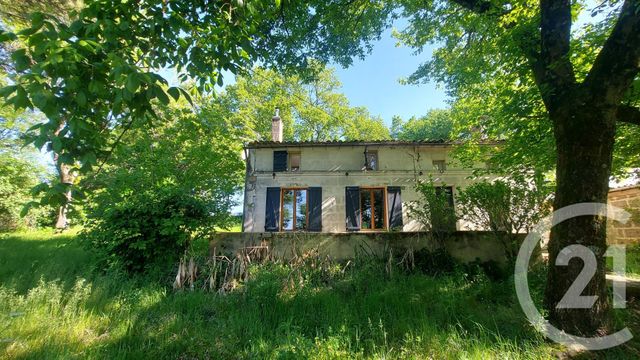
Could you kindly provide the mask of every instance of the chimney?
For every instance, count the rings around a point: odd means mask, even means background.
[[[280,108],[276,107],[275,112],[275,114],[272,119],[272,141],[275,142],[282,142],[283,140],[283,124],[281,119],[279,116],[279,109]]]

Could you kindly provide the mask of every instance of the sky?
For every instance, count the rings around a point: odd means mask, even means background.
[[[419,65],[429,59],[435,47],[428,47],[420,54],[414,55],[412,49],[402,46],[397,46],[397,40],[392,37],[392,29],[388,29],[375,44],[371,53],[362,60],[356,59],[350,67],[345,69],[335,64],[329,64],[336,70],[336,74],[343,86],[340,91],[346,95],[352,106],[365,106],[373,116],[380,116],[387,125],[391,125],[391,118],[396,114],[406,120],[413,116],[420,116],[426,114],[429,109],[447,107],[445,89],[441,86],[431,83],[416,85],[400,85],[400,79],[408,77],[417,69]],[[173,85],[179,85],[174,71],[165,69],[158,72]],[[233,74],[224,72],[225,85],[236,83]],[[402,20],[397,22],[398,27],[404,27],[407,22]]]
[[[416,85],[403,85],[399,83],[400,79],[408,77],[417,69],[419,65],[429,59],[434,47],[427,48],[421,54],[413,55],[413,50],[407,47],[396,47],[397,41],[391,36],[391,30],[387,30],[375,46],[372,53],[363,60],[356,60],[347,70],[336,66],[336,74],[343,85],[342,91],[348,98],[352,106],[365,106],[374,115],[382,117],[386,124],[390,125],[392,116],[398,115],[406,120],[412,116],[422,116],[430,109],[447,107],[445,89],[441,86],[431,83]]]

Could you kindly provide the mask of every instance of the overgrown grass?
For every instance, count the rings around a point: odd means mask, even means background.
[[[366,262],[347,267],[335,266],[330,277],[317,276],[317,271],[292,276],[291,269],[279,263],[252,267],[250,280],[233,293],[222,295],[201,291],[174,291],[166,287],[165,282],[143,278],[131,279],[116,273],[102,274],[93,270],[93,261],[73,235],[53,236],[48,232],[4,236],[0,241],[0,356],[14,358],[225,358],[331,359],[335,358],[536,359],[556,358],[559,347],[544,341],[525,320],[514,295],[512,282],[494,283],[481,276],[469,277],[461,273],[438,277],[396,272],[388,276],[383,264]],[[599,354],[604,357],[617,358],[638,355],[637,348],[627,346]]]
[[[640,244],[633,245],[627,245],[625,248],[625,255],[626,275],[631,278],[640,279]],[[607,266],[610,271],[612,271],[613,263],[613,259],[609,257],[607,259]]]
[[[632,277],[636,278],[640,278],[640,245],[636,244],[637,245],[628,246],[626,250],[626,259],[627,273],[631,275]]]

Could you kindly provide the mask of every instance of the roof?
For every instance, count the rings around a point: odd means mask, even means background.
[[[338,140],[334,141],[286,141],[282,142],[266,141],[250,142],[245,148],[271,148],[294,147],[314,147],[345,146],[449,146],[464,143],[460,141],[448,141],[440,139],[438,140],[408,141],[390,140],[370,140],[342,141]],[[486,141],[479,143],[483,145],[496,145],[500,143],[499,141]]]

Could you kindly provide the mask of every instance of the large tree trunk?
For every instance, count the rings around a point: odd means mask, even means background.
[[[587,335],[604,334],[610,329],[610,305],[605,278],[606,218],[602,216],[582,216],[565,221],[553,227],[549,244],[549,270],[545,298],[545,305],[549,313],[550,322],[566,332],[577,335]],[[558,158],[557,157],[555,210],[574,204],[586,202],[606,203],[611,166],[615,129],[615,113],[611,109],[583,104],[564,106],[550,115],[555,125],[555,134]],[[583,292],[583,296],[594,295],[598,297],[593,307],[586,309],[560,309],[556,307],[583,268],[583,261],[579,258],[571,259],[568,266],[556,266],[555,262],[558,254],[562,249],[571,244],[581,244],[592,250],[597,258],[597,271]]]

